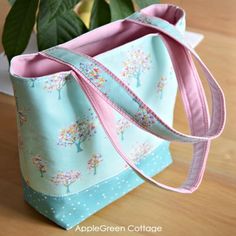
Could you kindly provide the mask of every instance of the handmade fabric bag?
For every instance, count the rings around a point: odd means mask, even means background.
[[[112,202],[126,194],[146,180],[155,185],[166,189],[182,193],[191,193],[197,189],[202,179],[211,139],[215,138],[222,132],[225,120],[225,107],[224,97],[221,89],[197,54],[186,43],[183,35],[185,28],[185,15],[182,9],[172,5],[159,4],[148,7],[123,20],[116,21],[87,33],[66,43],[35,54],[18,56],[12,59],[10,72],[14,88],[17,107],[20,164],[23,182],[24,196],[27,202],[42,214],[64,228],[69,229]],[[156,181],[152,177],[170,165],[172,161],[169,149],[170,141],[188,142],[193,144],[193,159],[187,180],[178,188],[167,186]],[[183,134],[172,128],[174,108],[177,86],[181,94],[191,130],[191,135]],[[210,120],[204,92],[192,58],[191,53],[200,64],[205,74],[212,93],[212,115]]]

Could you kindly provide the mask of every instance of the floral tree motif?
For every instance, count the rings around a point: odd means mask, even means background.
[[[136,79],[136,87],[140,87],[141,85],[140,76],[141,78],[141,73],[142,73],[150,69],[151,61],[151,57],[142,50],[141,49],[137,49],[135,50],[129,51],[128,54],[127,58],[123,63],[123,67],[124,67],[121,73],[121,76],[126,80],[128,84],[134,79]]]
[[[94,119],[90,119],[86,118],[87,119],[80,119],[75,122],[68,127],[61,130],[59,136],[58,145],[67,146],[76,145],[77,149],[77,152],[80,152],[84,150],[81,148],[81,144],[90,138],[96,133],[95,124]]]
[[[16,98],[17,113],[19,121],[20,126],[22,126],[26,121],[27,123],[27,117],[26,112],[27,114],[28,109],[20,108],[18,98],[16,95],[15,100]]]
[[[161,78],[157,84],[157,93],[160,94],[160,98],[164,97],[163,96],[163,90],[165,87],[167,83],[167,79],[165,77],[161,77]]]
[[[47,80],[46,80],[45,84],[44,89],[49,92],[58,91],[58,98],[60,101],[61,97],[61,91],[62,89],[70,79],[70,77],[66,75],[69,75],[64,73],[59,73],[54,75]]]
[[[32,78],[30,79],[31,83],[31,88],[34,88],[35,87],[35,83],[37,79],[38,78]]]
[[[95,154],[91,156],[93,157],[88,161],[88,168],[89,170],[93,170],[93,174],[96,175],[97,171],[97,168],[102,161],[102,157],[101,154]]]
[[[19,122],[21,127],[27,120],[27,117],[25,112],[23,111],[25,110],[18,110],[17,115],[18,113]]]
[[[41,178],[42,177],[44,177],[44,173],[48,172],[47,171],[47,164],[46,166],[47,162],[46,161],[42,159],[42,158],[39,154],[37,155],[33,157],[32,156],[32,161],[36,168],[39,170]]]
[[[84,73],[95,86],[100,88],[104,86],[104,84],[107,80],[102,76],[102,72],[101,70],[96,64],[92,63],[88,64],[80,63],[80,68],[82,69]]]
[[[140,123],[143,127],[147,128],[151,126],[151,125],[155,123],[155,117],[150,113],[148,113],[146,109],[140,106],[140,107],[136,114],[135,113],[135,117],[138,123]]]
[[[57,173],[56,175],[51,178],[51,182],[52,182],[57,185],[62,185],[66,187],[66,192],[69,193],[70,193],[70,186],[74,183],[80,179],[81,175],[81,173],[79,171],[71,170],[70,171],[62,172]]]
[[[123,142],[124,138],[124,131],[130,127],[131,127],[131,123],[126,119],[122,118],[118,120],[116,125],[117,133],[117,134],[121,136],[121,139]]]
[[[143,143],[139,145],[131,152],[130,156],[131,158],[134,162],[135,163],[139,162],[142,158],[143,157],[149,153],[153,147],[150,143],[146,142]]]

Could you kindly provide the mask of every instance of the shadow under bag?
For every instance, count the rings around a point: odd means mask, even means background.
[[[223,92],[205,65],[196,53],[184,40],[185,15],[182,9],[172,5],[158,4],[145,8],[125,19],[108,24],[58,46],[33,54],[17,56],[12,59],[10,71],[17,107],[17,118],[20,162],[25,200],[39,212],[65,229],[69,229],[138,186],[146,180],[156,186],[180,193],[191,193],[197,189],[201,182],[204,172],[211,139],[218,137],[223,129],[225,121],[225,104]],[[193,143],[193,158],[187,179],[180,187],[172,187],[158,182],[151,177],[163,170],[173,162],[168,148],[171,141]],[[178,87],[179,89],[190,126],[191,134],[183,134],[173,128],[173,112]],[[193,61],[192,56],[198,61],[208,81],[212,95],[212,115],[210,120],[204,91]]]

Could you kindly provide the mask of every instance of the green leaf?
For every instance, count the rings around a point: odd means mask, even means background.
[[[52,19],[58,15],[63,13],[69,10],[72,10],[75,6],[80,0],[42,0],[42,2],[48,1],[47,2],[47,4],[43,5],[48,7],[48,12],[50,15],[50,19]]]
[[[12,7],[6,19],[4,27],[3,32],[2,40],[4,49],[9,61],[11,60],[11,58],[22,53],[26,47],[28,43],[35,21],[36,12],[38,5],[38,0],[16,0],[15,4]]]
[[[144,8],[150,5],[159,3],[161,1],[159,0],[135,0],[135,1],[140,8]]]
[[[14,4],[16,0],[9,0],[7,1],[11,4],[9,5],[13,5]]]
[[[134,12],[134,8],[133,4],[131,0],[110,0],[110,5],[112,20],[113,21],[124,18],[130,15]]]
[[[76,0],[41,0],[40,2],[38,19],[37,22],[37,36],[38,46],[39,50],[43,50],[52,47],[70,40],[88,31],[83,22],[76,14],[73,10],[74,6],[80,1]]]
[[[111,16],[109,4],[104,0],[94,0],[93,6],[91,14],[90,23],[90,29],[94,29],[98,27],[106,24],[110,22],[111,20]]]

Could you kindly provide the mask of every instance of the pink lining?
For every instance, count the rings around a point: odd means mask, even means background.
[[[147,15],[153,17],[157,17],[162,19],[174,25],[176,25],[179,21],[181,18],[185,17],[185,15],[184,11],[180,8],[174,5],[164,4],[155,4],[145,8],[140,11],[142,14]]]
[[[92,57],[139,38],[144,36],[148,34],[155,33],[156,29],[145,27],[145,29],[142,25],[134,24],[126,19],[122,21],[117,21],[94,30],[87,33],[65,43],[60,45],[61,47],[66,48],[75,52],[82,53],[89,55]],[[28,54],[17,56],[12,59],[11,64],[10,72],[15,75],[19,77],[31,78],[44,76],[50,74],[68,70],[69,68],[58,63],[54,61],[49,60],[38,53],[33,54]],[[153,16],[157,17],[161,17],[166,20],[174,24],[175,24],[182,18],[184,14],[182,10],[174,6],[166,4],[160,4],[158,5],[153,5],[142,10],[143,13]],[[105,41],[110,43],[102,43]]]
[[[132,22],[125,21],[121,22],[115,22],[111,24],[99,28],[99,34],[97,31],[98,29],[90,32],[83,35],[78,38],[72,40],[65,44],[63,44],[60,46],[69,49],[79,53],[84,53],[90,55],[92,57],[119,46],[156,31],[157,30],[152,29],[148,29],[144,30],[142,26],[132,24]],[[38,77],[62,71],[63,70],[68,70],[68,67],[63,67],[62,65],[50,60],[49,60],[38,53],[34,54],[24,55],[14,57],[11,63],[11,73],[21,77]],[[111,43],[102,43],[106,40]]]

